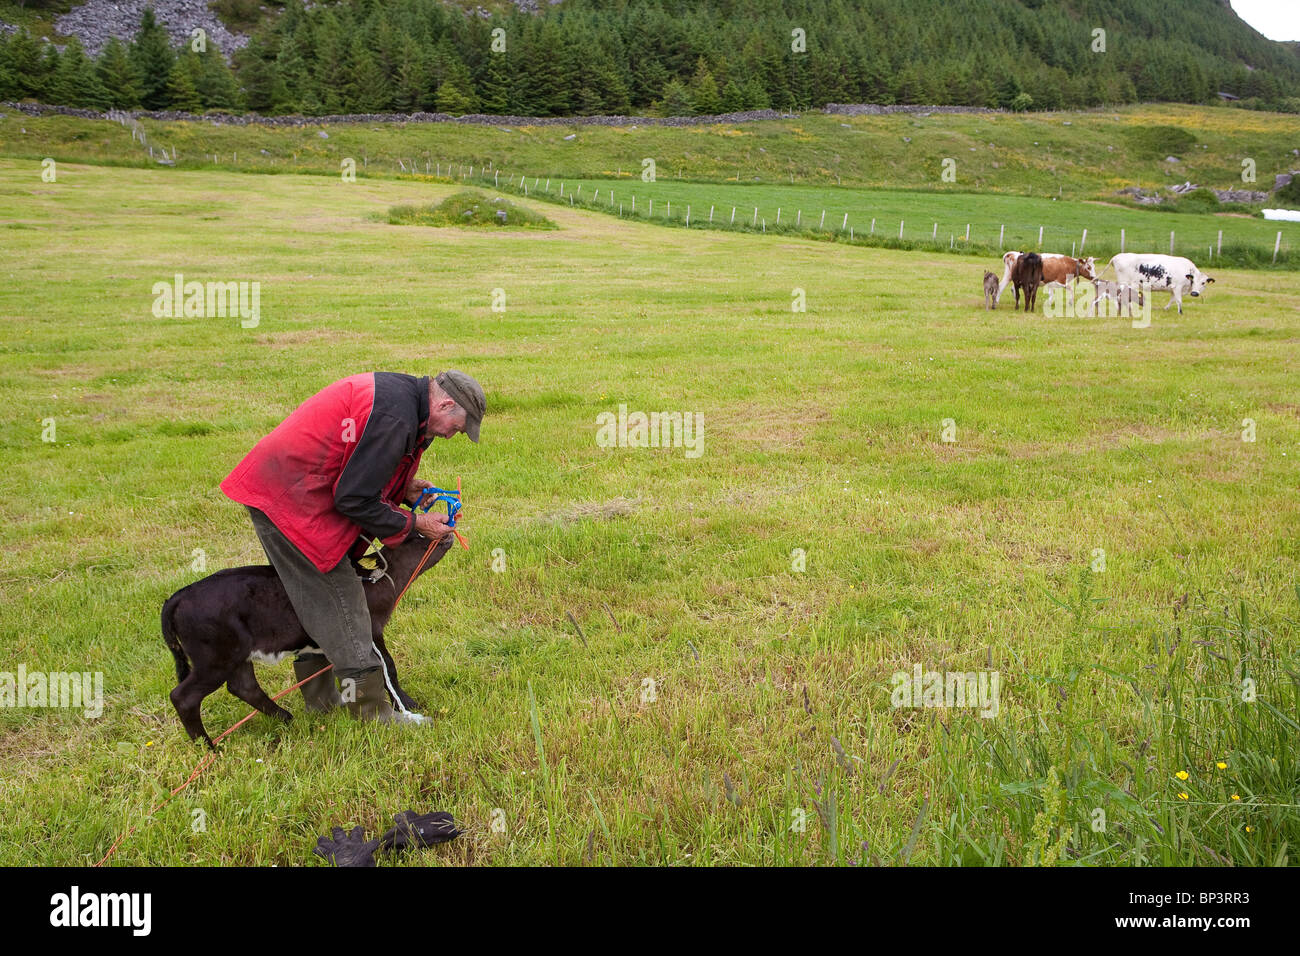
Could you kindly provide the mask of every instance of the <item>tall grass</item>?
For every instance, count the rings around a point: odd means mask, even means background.
[[[1277,630],[1296,627],[1294,618],[1263,618],[1244,600],[1215,594],[1182,595],[1162,624],[1143,629],[1147,663],[1124,672],[1078,659],[1063,673],[1037,675],[1043,691],[1037,704],[1014,715],[1014,725],[968,718],[937,738],[946,800],[958,809],[933,828],[935,862],[955,864],[1264,865],[1287,865],[1300,841],[1300,754],[1295,745],[1300,728],[1300,657],[1279,642]],[[1075,616],[1077,637],[1101,635],[1107,627],[1088,616],[1090,570],[1083,568],[1069,613]],[[1105,718],[1096,712],[1096,701],[1113,701],[1123,716]]]

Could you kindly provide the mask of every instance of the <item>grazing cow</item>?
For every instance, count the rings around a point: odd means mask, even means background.
[[[1043,259],[1036,253],[1031,252],[1020,256],[1011,264],[1011,280],[1014,286],[1015,300],[1014,310],[1019,307],[1020,292],[1023,288],[1025,296],[1025,311],[1029,312],[1034,310],[1037,291],[1043,280]]]
[[[1067,283],[1076,284],[1079,278],[1094,279],[1096,274],[1094,257],[1080,259],[1062,254],[1044,253],[1039,255],[1043,262],[1044,276],[1043,281],[1048,287],[1049,297],[1048,304],[1050,308],[1056,287],[1066,288]],[[1011,281],[1012,269],[1017,259],[1023,254],[1019,251],[1012,250],[1003,255],[1004,273],[999,285],[999,295]]]
[[[1114,302],[1115,309],[1114,314],[1132,317],[1134,304],[1140,307],[1144,304],[1144,297],[1141,288],[1129,285],[1123,285],[1116,281],[1099,279],[1094,279],[1095,296],[1091,306],[1091,314],[1097,315],[1100,304],[1104,301]]]
[[[985,271],[984,276],[984,290],[986,309],[996,308],[999,294],[998,280],[995,274],[989,271]]]
[[[1095,258],[1080,259],[1062,255],[1043,256],[1044,264],[1044,283],[1048,289],[1048,308],[1052,305],[1056,288],[1064,289],[1076,286],[1079,278],[1092,280],[1096,279]]]
[[[1207,285],[1215,280],[1201,272],[1190,259],[1162,254],[1146,254],[1122,253],[1113,257],[1110,264],[1115,270],[1117,280],[1121,285],[1144,286],[1151,290],[1170,291],[1171,298],[1165,309],[1176,302],[1181,315],[1183,293],[1189,291],[1193,297],[1199,297]]]

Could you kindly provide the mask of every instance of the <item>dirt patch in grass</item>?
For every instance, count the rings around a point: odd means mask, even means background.
[[[642,499],[620,496],[605,502],[587,502],[577,503],[567,508],[541,516],[537,519],[544,524],[570,524],[586,520],[608,520],[629,515],[638,510]]]
[[[724,429],[734,437],[744,441],[757,442],[764,451],[802,444],[818,425],[831,419],[831,413],[822,406],[807,405],[793,409],[783,406],[732,410],[725,420],[719,423],[718,428]]]
[[[361,340],[361,336],[347,333],[336,328],[312,329],[285,332],[259,336],[254,340],[257,345],[277,349],[291,348],[306,344],[328,341],[334,344],[341,344],[343,340],[355,342]]]
[[[1185,435],[1169,429],[1142,425],[1123,428],[1117,431],[1092,434],[1080,440],[1065,442],[1029,442],[1012,444],[1007,447],[1007,456],[1018,461],[1062,454],[1076,455],[1102,451],[1111,451],[1120,449],[1135,443],[1148,444],[1160,444],[1169,439],[1203,440],[1212,436],[1208,433],[1199,435]]]

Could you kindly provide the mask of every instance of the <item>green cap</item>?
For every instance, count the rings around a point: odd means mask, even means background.
[[[466,435],[476,444],[479,440],[479,431],[482,418],[486,410],[486,399],[483,389],[473,377],[456,370],[448,370],[436,376],[435,381],[442,390],[455,401],[458,406],[465,410],[467,418]]]

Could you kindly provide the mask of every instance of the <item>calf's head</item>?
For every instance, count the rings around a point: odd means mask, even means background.
[[[1198,297],[1205,289],[1207,284],[1216,281],[1212,278],[1197,270],[1192,271],[1194,272],[1188,273],[1186,277],[1190,285],[1190,294],[1194,297]]]

